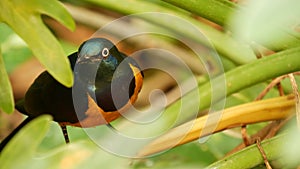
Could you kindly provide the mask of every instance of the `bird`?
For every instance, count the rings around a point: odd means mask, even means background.
[[[1,142],[0,147],[0,152],[14,135],[24,126],[29,122],[39,116],[47,113],[53,117],[53,121],[58,122],[62,130],[66,144],[70,142],[69,139],[66,126],[85,127],[92,127],[104,124],[110,126],[110,122],[118,118],[124,112],[135,102],[142,87],[144,75],[138,63],[132,58],[119,51],[115,45],[108,39],[98,37],[89,39],[81,44],[77,51],[68,56],[73,73],[74,79],[74,84],[70,88],[65,86],[60,83],[47,71],[42,72],[34,81],[27,91],[23,99],[16,103],[15,108],[20,112],[28,116],[14,131]]]

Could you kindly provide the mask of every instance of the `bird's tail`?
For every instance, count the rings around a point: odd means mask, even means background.
[[[24,106],[25,105],[25,101],[26,100],[22,99],[20,100],[15,104],[15,108],[21,113],[27,115],[28,115],[28,114]]]

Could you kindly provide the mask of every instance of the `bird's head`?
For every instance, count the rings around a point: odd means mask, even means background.
[[[122,61],[124,59],[112,42],[106,39],[102,38],[95,38],[85,41],[79,48],[78,53],[78,57],[76,62],[77,68],[78,69],[74,71],[76,75],[76,73],[80,72],[79,75],[83,81],[86,77],[93,77],[87,79],[94,79],[96,75],[96,73],[98,77],[100,72],[102,78],[111,78],[114,72],[118,66]]]
[[[76,62],[78,64],[98,64],[103,61],[112,67],[116,67],[118,62],[120,62],[122,59],[119,53],[117,48],[115,47],[113,43],[106,39],[102,38],[94,38],[86,41],[79,47],[78,54],[78,58]]]

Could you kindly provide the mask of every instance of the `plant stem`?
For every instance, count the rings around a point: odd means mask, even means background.
[[[300,56],[300,47],[298,47],[274,54],[252,62],[248,64],[238,67],[230,71],[225,73],[226,84],[226,96],[222,95],[223,91],[214,91],[214,101],[220,100],[234,93],[251,86],[282,75],[300,70],[299,54]],[[202,111],[206,109],[211,105],[212,99],[211,83],[207,82],[196,89],[198,91],[199,99],[197,102],[195,99],[197,95],[195,90],[185,95],[181,100],[189,100],[191,106],[200,104],[198,111]],[[179,110],[185,113],[186,118],[191,118],[193,112],[191,112],[187,109],[181,109],[181,101],[177,101],[170,106],[166,111],[176,115]],[[225,84],[223,81],[225,79],[221,76],[213,79],[213,84]],[[216,89],[218,90],[223,88],[221,87]]]
[[[238,152],[219,161],[207,167],[207,169],[218,168],[218,169],[227,168],[235,169],[248,168],[252,168],[259,165],[263,163],[263,159],[256,145],[252,145]],[[271,161],[276,160],[280,158],[284,158],[286,159],[289,157],[284,157],[282,150],[283,150],[283,144],[286,144],[286,142],[291,140],[287,139],[288,134],[283,134],[268,140],[262,142],[262,145],[261,143],[263,149],[266,153],[268,160]],[[287,154],[283,153],[287,156],[289,155]],[[294,148],[298,149],[297,146]]]
[[[292,114],[294,109],[294,105],[293,96],[289,95],[290,96],[285,96],[259,101],[249,103],[229,108],[217,113],[222,113],[222,117],[217,124],[212,123],[207,125],[206,123],[210,116],[217,116],[216,113],[209,115],[202,116],[194,120],[188,122],[175,128],[170,130],[166,133],[159,137],[144,148],[140,153],[141,156],[145,156],[166,150],[180,145],[185,144],[210,134],[215,133],[231,128],[241,126],[244,124],[251,124],[266,121],[279,120],[288,117]],[[205,128],[209,128],[214,125],[216,126],[212,133],[205,133]],[[189,130],[185,129],[189,128]]]
[[[228,20],[231,16],[233,14],[236,12],[237,5],[229,1],[225,0],[207,0],[203,1],[179,0],[164,0],[164,1],[181,8],[196,14],[200,16],[218,24],[222,26],[230,26],[227,24],[229,24]]]
[[[108,1],[84,0],[96,5],[128,15],[133,14],[141,14],[147,12],[153,12],[165,14],[171,14],[172,16],[176,16],[185,21],[193,25],[203,33],[219,52],[223,55],[236,63],[240,64],[244,64],[255,59],[256,58],[251,48],[246,44],[244,44],[235,40],[231,37],[223,32],[217,30],[208,25],[198,21],[185,12],[167,4],[168,3],[160,4],[163,2],[157,1],[141,1],[135,0],[125,1],[112,0]],[[196,39],[203,43],[203,36],[199,35],[196,35],[189,31],[191,28],[184,24],[180,21],[164,17],[159,17],[156,15],[141,15],[142,19],[143,19],[161,26],[165,28],[169,31],[171,30],[176,32],[178,34],[186,36],[192,39]],[[159,4],[155,4],[159,2]]]
[[[132,131],[136,132],[142,130],[139,132],[146,131],[150,135],[157,134],[184,123],[197,117],[198,112],[204,111],[210,108],[211,103],[223,99],[232,94],[251,86],[290,72],[294,72],[300,69],[299,54],[300,56],[300,47],[299,47],[268,56],[254,61],[250,63],[236,68],[225,73],[225,83],[222,76],[212,79],[213,83],[218,85],[214,92],[211,89],[211,82],[202,83],[195,89],[193,89],[179,100],[174,102],[164,110],[158,119],[146,125],[135,127],[131,127]],[[222,91],[225,86],[226,92]],[[154,113],[158,113],[156,112],[151,112],[148,114]],[[212,98],[212,91],[213,93],[213,101]]]
[[[296,128],[288,128],[289,131],[267,140],[262,142],[262,147],[266,154],[268,161],[270,161],[274,168],[295,168],[299,167],[299,159],[297,155],[300,150],[298,145],[300,138],[298,132]],[[263,163],[262,160],[263,160],[259,154],[258,148],[254,145],[246,148],[219,161],[214,163],[206,168],[208,169],[213,168],[223,169],[221,168],[231,168],[235,169],[244,168],[254,168],[259,165]]]
[[[226,0],[197,0],[199,1],[193,0],[194,1],[186,0],[163,0],[180,8],[184,9],[188,11],[196,14],[218,24],[235,33],[234,29],[235,30],[239,29],[235,23],[233,22],[236,17],[243,13],[245,8],[244,8]],[[299,38],[296,38],[298,34],[294,31],[292,31],[288,28],[284,29],[278,27],[273,29],[282,29],[275,35],[282,39],[277,41],[272,41],[272,43],[267,43],[263,41],[255,39],[256,43],[259,43],[271,49],[271,50],[278,51],[294,47],[300,44]],[[255,25],[255,27],[260,27],[260,25]],[[273,16],[276,17],[281,17],[279,16]]]

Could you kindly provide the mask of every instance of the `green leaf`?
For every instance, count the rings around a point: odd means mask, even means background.
[[[55,0],[46,1],[38,0],[30,0],[26,1],[18,0],[13,1],[7,0],[2,0],[0,3],[0,21],[2,21],[9,25],[28,45],[34,54],[45,67],[49,72],[52,75],[61,83],[65,85],[70,87],[73,82],[72,72],[67,58],[62,48],[57,40],[44,24],[41,15],[44,14],[54,18],[64,25],[71,29],[75,29],[75,24],[70,14],[66,10],[61,3]]]
[[[130,167],[128,164],[128,159],[119,157],[102,150],[97,145],[92,142],[86,141],[77,142],[77,143],[72,142],[59,147],[51,148],[42,151],[37,151],[40,144],[44,138],[49,129],[51,121],[51,117],[48,115],[44,115],[37,118],[30,122],[19,131],[15,136],[7,145],[2,151],[0,155],[0,169],[17,168],[22,168],[41,169],[39,168],[48,169],[54,169],[58,168],[73,169],[77,168],[84,169],[104,168],[111,169],[125,169]],[[63,138],[61,131],[56,131],[56,134],[61,136]]]
[[[34,153],[37,147],[40,143],[44,137],[49,128],[50,120],[51,122],[51,117],[48,115],[44,115],[35,119],[31,122],[24,126],[23,129],[18,132],[15,136],[6,146],[2,151],[0,157],[1,168],[22,168],[25,166],[30,166],[26,164],[28,164],[31,162],[34,155]]]
[[[1,55],[1,49],[0,51],[0,87],[0,109],[8,113],[12,113],[14,109],[14,102],[13,98],[12,89],[7,73],[5,67],[3,59]]]
[[[31,51],[28,47],[24,40],[17,35],[9,26],[5,24],[0,22],[0,30],[1,34],[0,35],[1,49],[1,53],[5,64],[6,70],[8,74],[12,72],[16,67],[27,60],[33,56],[32,52]]]

